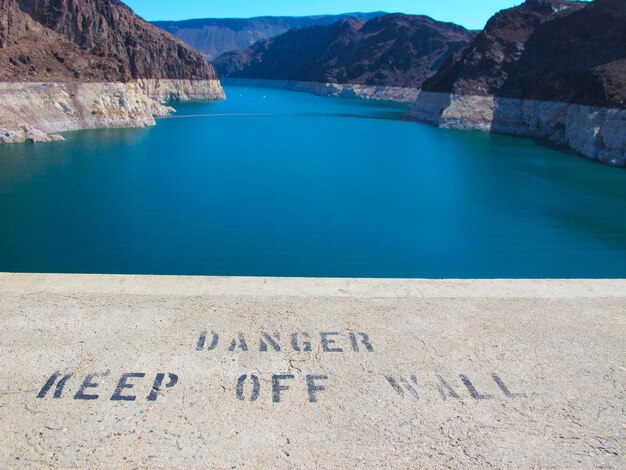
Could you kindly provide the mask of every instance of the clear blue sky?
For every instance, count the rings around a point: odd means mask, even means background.
[[[173,0],[123,0],[138,14],[148,20],[178,20],[196,18],[209,18],[268,16],[294,16],[380,11],[427,15],[441,21],[451,21],[471,29],[481,29],[489,18],[499,10],[520,4],[524,0]]]

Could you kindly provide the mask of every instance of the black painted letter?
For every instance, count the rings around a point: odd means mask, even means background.
[[[308,352],[312,351],[312,348],[310,340],[310,335],[305,332],[301,333],[293,333],[291,336],[291,344],[294,351],[299,352],[303,351]],[[298,336],[300,335],[306,340],[302,342],[302,347],[301,349],[298,340]]]
[[[402,397],[404,397],[404,388],[417,400],[419,400],[419,396],[418,392],[415,387],[419,385],[415,375],[411,375],[410,378],[411,382],[413,382],[413,385],[403,377],[398,380],[390,376],[386,376],[387,380],[394,390]]]
[[[113,401],[135,401],[137,397],[134,395],[122,395],[123,389],[130,389],[134,388],[134,384],[126,382],[131,378],[141,378],[145,377],[145,373],[127,373],[123,374],[118,383],[115,391],[110,400]]]
[[[276,352],[280,352],[281,348],[279,343],[280,339],[280,333],[274,333],[273,336],[267,333],[263,332],[260,341],[260,352],[268,352],[268,342]]]
[[[196,350],[200,351],[204,350],[208,334],[206,330],[201,332],[197,345]],[[219,339],[219,335],[212,331],[211,334],[212,337],[210,345],[206,349],[209,351],[213,350],[217,347]]]
[[[526,394],[522,393],[512,393],[501,378],[493,372],[492,377],[493,379],[506,397],[509,398],[521,398],[526,397]]]
[[[165,379],[166,374],[162,373],[157,373],[151,392],[147,398],[148,401],[156,401],[158,394],[162,389],[163,383]],[[169,383],[164,388],[173,388],[178,382],[178,376],[172,373],[168,373]]]
[[[335,332],[323,332],[319,334],[321,335],[321,340],[322,348],[324,352],[343,352],[343,348],[334,347],[330,347],[330,345],[334,345],[337,341],[334,339],[329,339],[329,336],[337,336],[341,333]]]
[[[85,379],[76,393],[73,399],[80,400],[97,400],[100,396],[96,394],[86,394],[85,392],[87,388],[97,388],[99,385],[99,383],[94,383],[93,380],[98,377],[105,377],[109,375],[110,371],[103,373],[95,373],[87,375]]]
[[[287,386],[279,384],[281,380],[290,380],[295,378],[294,375],[286,374],[288,375],[273,375],[272,378],[273,403],[277,403],[281,401],[281,397],[280,392],[284,390],[288,390],[290,388]]]
[[[308,393],[309,397],[309,402],[313,403],[317,403],[317,397],[316,392],[326,390],[326,386],[316,385],[315,382],[317,380],[328,380],[328,375],[307,375],[306,377]]]
[[[228,351],[233,352],[238,348],[245,352],[249,351],[248,350],[247,341],[246,343],[245,337],[243,333],[238,333],[238,337],[233,339],[228,349]]]
[[[255,401],[258,399],[260,392],[260,381],[256,375],[251,375],[250,378],[252,382],[253,386],[252,393],[249,401]],[[237,382],[236,393],[238,400],[245,401],[244,389],[244,385],[248,377],[247,375],[242,375]]]
[[[449,397],[456,399],[459,399],[460,397],[457,392],[453,389],[445,379],[439,375],[439,382],[437,386],[442,399],[444,401]]]
[[[368,352],[372,352],[374,351],[373,347],[370,342],[368,334],[364,333],[357,333],[361,338],[361,342]],[[355,333],[349,333],[349,335],[353,351],[356,352],[360,352],[359,343],[357,337]]]
[[[57,380],[61,377],[61,373],[57,371],[52,375],[44,385],[41,390],[37,396],[37,398],[44,398]],[[73,374],[65,374],[57,384],[53,397],[57,399],[61,398],[64,387],[67,381],[71,378]]]
[[[459,375],[462,381],[468,390],[472,398],[478,400],[487,400],[493,398],[493,395],[487,394],[480,394],[469,379],[469,378],[464,375]]]

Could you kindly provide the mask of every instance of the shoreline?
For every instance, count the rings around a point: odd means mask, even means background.
[[[234,86],[282,89],[292,91],[305,92],[326,96],[392,101],[412,104],[407,118],[414,121],[426,123],[445,129],[472,130],[539,139],[561,148],[614,167],[626,167],[626,110],[617,108],[605,108],[559,102],[513,99],[490,96],[452,95],[444,93],[423,92],[418,89],[356,85],[345,85],[279,80],[235,79],[222,79],[224,86]]]
[[[2,105],[0,112],[0,143],[45,142],[64,140],[57,133],[83,129],[106,128],[140,128],[156,125],[155,117],[164,117],[174,109],[161,103],[169,101],[182,101],[224,99],[225,95],[219,80],[140,79],[127,82],[0,82],[0,98]]]
[[[357,98],[378,101],[393,101],[403,103],[411,103],[417,99],[420,90],[413,88],[378,86],[351,84],[342,84],[281,80],[249,79],[223,78],[219,80],[225,86],[235,86],[261,88],[286,89],[284,90],[313,93],[320,96],[329,96],[343,98]]]
[[[626,109],[606,108],[558,102],[515,99],[490,96],[458,95],[422,91],[412,105],[408,117],[443,128],[463,130],[473,130],[542,139],[551,143],[571,150],[585,157],[611,166],[626,167]]]
[[[154,80],[142,79],[125,83],[85,82],[52,83],[42,82],[0,82],[0,99],[4,102],[0,114],[0,143],[45,142],[65,140],[57,133],[83,129],[108,128],[142,128],[156,125],[155,118],[168,116],[176,110],[162,103],[177,101],[218,100],[227,98],[221,85],[276,89],[312,93],[316,95],[411,103],[407,118],[446,129],[473,130],[539,139],[599,162],[617,167],[626,167],[626,109],[595,107],[568,103],[428,92],[407,88],[358,85],[344,85],[294,81],[241,79],[205,80]]]

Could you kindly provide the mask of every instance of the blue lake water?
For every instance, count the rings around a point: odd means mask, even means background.
[[[402,120],[407,108],[401,105],[332,98],[278,90],[228,87],[226,102],[177,104],[178,117],[161,119],[155,128],[136,130],[98,130],[67,133],[65,143],[0,145],[0,271],[223,275],[466,278],[533,277],[626,277],[626,170],[606,167],[528,139],[440,129]]]

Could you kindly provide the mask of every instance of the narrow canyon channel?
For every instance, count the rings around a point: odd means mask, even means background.
[[[406,120],[407,105],[325,97],[273,89],[226,87],[227,101],[178,104],[176,118],[161,118],[155,128],[76,131],[65,134],[66,141],[43,145],[21,144],[0,146],[0,271],[33,272],[347,277],[526,278],[624,277],[626,273],[626,171],[602,165],[531,139],[440,129]]]

